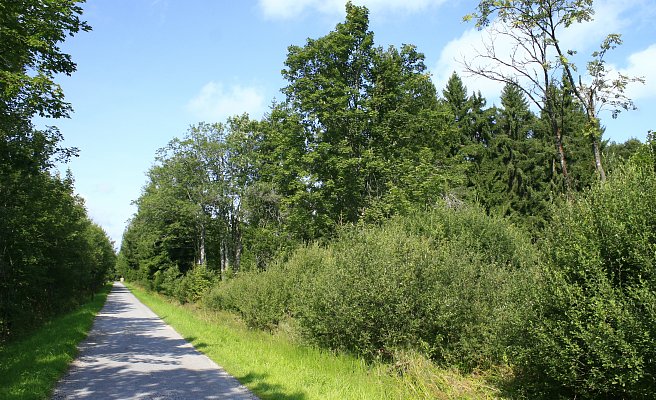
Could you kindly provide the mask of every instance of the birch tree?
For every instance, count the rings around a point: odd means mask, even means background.
[[[601,159],[600,144],[602,130],[599,123],[599,112],[605,108],[610,108],[614,117],[622,110],[633,108],[633,104],[624,93],[628,83],[641,80],[607,70],[604,58],[607,51],[622,43],[618,34],[609,34],[601,46],[601,50],[592,53],[592,60],[587,63],[587,76],[577,76],[577,67],[573,60],[576,50],[566,48],[562,41],[563,31],[573,25],[591,21],[594,15],[593,0],[481,0],[475,12],[465,16],[465,20],[475,20],[479,29],[487,28],[491,34],[491,40],[484,44],[484,50],[471,60],[465,60],[465,67],[471,73],[504,83],[520,82],[522,91],[549,119],[562,173],[568,189],[570,185],[565,151],[563,145],[563,136],[568,132],[562,132],[557,122],[558,116],[553,93],[558,87],[560,78],[564,74],[574,95],[585,109],[588,123],[586,130],[591,142],[597,172],[601,180],[606,180]],[[506,53],[499,50],[498,41],[510,42],[510,52]]]

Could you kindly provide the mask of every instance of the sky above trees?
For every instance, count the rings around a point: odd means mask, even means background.
[[[84,17],[94,30],[68,39],[61,47],[78,63],[78,71],[70,77],[62,76],[58,79],[75,111],[68,121],[39,120],[38,125],[58,125],[65,138],[65,145],[80,148],[80,156],[68,164],[76,179],[77,191],[84,197],[91,216],[118,244],[127,220],[135,210],[130,201],[138,198],[157,149],[165,146],[172,138],[182,136],[191,124],[223,121],[229,116],[246,112],[256,119],[266,113],[273,99],[285,100],[280,90],[286,84],[281,74],[290,45],[304,45],[307,38],[318,38],[329,32],[344,16],[344,0],[266,0],[242,2],[225,1],[115,0],[87,0]],[[498,104],[502,86],[484,80],[467,77],[459,61],[473,56],[485,33],[462,21],[464,15],[473,11],[477,3],[472,0],[445,1],[441,0],[373,0],[353,2],[370,7],[370,29],[374,32],[376,44],[380,46],[414,44],[424,55],[439,93],[452,73],[457,70],[470,91],[480,90],[490,105]],[[577,49],[581,57],[580,68],[608,33],[620,33],[625,43],[608,56],[608,65],[634,76],[644,76],[647,84],[631,86],[627,92],[640,110],[624,113],[614,120],[608,115],[602,115],[602,123],[606,128],[605,139],[621,141],[634,137],[644,140],[648,130],[655,128],[652,115],[656,107],[656,6],[652,0],[595,0],[595,18],[593,22],[571,28],[563,37],[568,47]]]

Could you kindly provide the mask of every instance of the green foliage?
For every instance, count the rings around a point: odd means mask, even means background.
[[[253,272],[241,273],[238,279],[230,280],[215,287],[203,302],[212,309],[235,311],[240,315],[249,327],[268,330],[272,329],[284,318],[289,300],[289,295],[282,274],[271,272]]]
[[[174,265],[169,265],[168,267],[158,270],[154,273],[150,288],[153,290],[160,292],[172,297],[177,297],[179,291],[179,280],[184,278],[177,267]],[[178,297],[179,302],[186,302],[184,292],[181,297]],[[148,285],[149,281],[142,281],[134,280]]]
[[[83,10],[79,4],[84,1],[68,0],[61,0],[46,2],[35,0],[3,1],[0,5],[0,45],[0,104],[0,129],[6,128],[3,123],[10,115],[28,119],[34,115],[58,118],[67,116],[71,109],[64,99],[63,93],[59,85],[54,82],[54,75],[59,74],[71,75],[76,69],[76,65],[72,62],[71,57],[60,50],[59,45],[68,36],[72,36],[81,31],[90,31],[90,26],[79,18]]]
[[[105,231],[99,226],[93,223],[89,223],[86,228],[85,235],[88,247],[86,252],[87,258],[86,260],[89,271],[89,280],[94,291],[98,289],[104,282],[114,277],[114,271],[117,259],[113,245]]]
[[[524,226],[535,234],[544,226],[549,216],[549,205],[552,194],[552,180],[551,165],[555,155],[552,144],[539,131],[539,121],[530,110],[525,95],[516,84],[506,84],[501,95],[502,108],[497,110],[497,128],[484,151],[477,173],[472,178],[478,202],[490,213],[509,217],[515,224]]]
[[[429,262],[434,256],[427,241],[407,235],[397,227],[386,227],[382,229],[362,229],[345,232],[330,248],[331,255],[306,290],[300,293],[298,316],[299,322],[312,341],[329,348],[344,350],[371,357],[388,355],[391,350],[398,347],[407,347],[421,336],[416,332],[422,328],[422,309],[417,307],[422,293],[420,284],[423,280],[422,272],[427,270]]]
[[[368,10],[348,3],[346,22],[337,25],[334,31],[316,40],[309,39],[304,47],[291,46],[283,73],[288,82],[286,103],[273,105],[270,114],[258,122],[243,116],[229,118],[227,123],[201,124],[191,127],[183,139],[175,139],[158,152],[156,165],[149,171],[149,181],[137,202],[138,211],[125,232],[119,269],[124,276],[140,280],[148,287],[174,264],[184,274],[192,265],[205,263],[224,277],[240,270],[265,270],[280,255],[287,254],[300,242],[328,240],[343,224],[360,222],[379,223],[391,216],[431,206],[442,196],[465,183],[462,168],[448,156],[444,144],[454,127],[446,107],[438,103],[434,87],[427,74],[423,55],[410,45],[386,49],[373,47],[373,35],[368,29]]]
[[[563,145],[567,155],[568,163],[568,170],[571,188],[579,191],[589,187],[599,180],[595,170],[594,154],[591,153],[591,138],[588,133],[589,125],[584,107],[575,98],[570,84],[563,76],[562,88],[552,90],[554,104],[558,111],[558,124],[563,134]],[[595,141],[601,137],[594,136]]]
[[[257,271],[241,273],[236,278],[221,282],[204,298],[203,303],[211,309],[233,311],[239,313],[247,324],[251,327],[271,330],[289,316],[295,314],[295,310],[300,306],[302,293],[310,290],[310,282],[314,280],[316,275],[331,258],[331,252],[317,245],[299,247],[287,261],[279,261],[265,271]]]
[[[412,208],[432,205],[437,197],[450,191],[451,185],[461,183],[457,172],[445,158],[443,142],[453,122],[444,116],[449,112],[437,102],[436,92],[427,73],[423,55],[410,45],[397,49],[393,47],[386,49],[374,47],[373,34],[369,29],[368,9],[348,3],[346,7],[346,20],[325,36],[308,40],[305,46],[290,46],[282,76],[290,83],[284,90],[288,103],[298,114],[306,133],[306,141],[302,150],[307,176],[301,176],[311,217],[303,219],[317,232],[306,239],[318,239],[331,236],[340,224],[378,221]]]
[[[414,347],[440,362],[465,368],[490,365],[503,359],[531,302],[529,294],[523,292],[531,277],[529,273],[534,253],[524,237],[503,221],[486,217],[480,210],[439,208],[431,212],[396,220],[380,228],[357,230],[343,236],[330,248],[335,261],[324,265],[309,289],[303,292],[298,318],[312,339],[324,346],[352,351],[372,357],[388,355],[395,348]]]
[[[447,82],[445,89],[442,92],[443,96],[451,111],[457,123],[465,119],[469,108],[468,104],[468,96],[467,89],[458,74],[454,71]]]
[[[486,45],[485,51],[477,56],[480,62],[465,61],[466,69],[470,72],[498,82],[516,83],[518,79],[523,80],[521,88],[547,119],[550,132],[556,145],[564,184],[567,191],[572,189],[568,168],[568,153],[563,146],[570,133],[558,124],[564,116],[557,91],[569,92],[576,101],[585,122],[576,128],[581,130],[592,151],[594,173],[602,182],[607,178],[602,164],[601,149],[602,131],[598,114],[604,109],[610,109],[613,119],[623,110],[635,109],[633,102],[624,94],[629,83],[645,81],[641,78],[633,78],[608,69],[604,58],[607,52],[621,44],[621,35],[611,33],[605,38],[598,51],[593,52],[587,66],[586,76],[577,75],[578,68],[569,57],[575,55],[578,51],[565,48],[561,37],[565,29],[573,25],[594,20],[593,0],[508,0],[504,1],[490,0],[479,0],[476,11],[464,17],[467,21],[475,19],[477,28],[487,28],[493,35],[505,38],[522,51],[521,57],[514,53],[506,54],[496,51],[494,45]],[[552,78],[562,72],[561,85]],[[540,68],[540,73],[536,73],[535,66]]]
[[[212,308],[238,311],[250,326],[270,329],[289,315],[297,319],[307,339],[323,347],[351,352],[371,358],[389,358],[396,348],[413,348],[445,364],[471,368],[491,365],[505,359],[520,333],[523,319],[530,313],[533,262],[535,257],[533,249],[522,234],[502,220],[489,218],[479,210],[468,208],[457,210],[440,207],[430,212],[393,220],[378,228],[355,227],[344,230],[336,241],[326,247],[316,245],[299,248],[288,260],[270,267],[266,272],[242,274],[215,287],[205,301]]]
[[[59,47],[66,37],[91,28],[80,18],[82,10],[77,0],[47,1],[0,1],[0,132],[0,342],[11,336],[17,336],[56,314],[74,306],[100,287],[115,264],[113,246],[105,233],[88,219],[81,199],[73,194],[73,179],[69,174],[63,179],[52,172],[55,162],[65,162],[76,153],[75,149],[60,148],[62,136],[56,126],[36,131],[31,121],[34,116],[56,118],[67,117],[71,109],[54,77],[58,74],[71,74],[76,68],[69,55],[62,52]]]
[[[252,122],[246,116],[232,118],[228,124],[209,124],[203,123],[191,127],[183,139],[175,139],[158,151],[157,162],[148,173],[149,181],[136,203],[139,211],[130,222],[124,234],[121,252],[122,258],[118,268],[121,274],[127,278],[140,281],[148,287],[154,279],[163,280],[163,272],[174,267],[183,275],[195,265],[204,264],[210,269],[225,273],[228,265],[232,265],[235,270],[239,270],[242,244],[242,201],[250,172],[246,156],[250,153],[242,148],[250,144],[251,138],[243,130]]]
[[[173,286],[173,294],[181,303],[190,302],[198,302],[218,279],[217,273],[209,269],[204,265],[197,265],[192,268],[179,280],[175,282],[175,269],[172,269],[173,272],[168,274],[168,285],[170,291]]]
[[[656,174],[656,131],[652,131],[650,130],[647,135],[647,140],[644,146],[641,146],[630,158],[631,162],[637,167],[647,170],[651,170]]]
[[[67,371],[72,360],[76,357],[78,349],[77,344],[84,339],[87,333],[91,328],[95,317],[104,304],[111,287],[107,285],[90,300],[73,311],[64,314],[53,319],[29,334],[0,345],[0,398],[7,400],[14,400],[43,399],[50,398],[52,391],[59,380]]]
[[[626,163],[642,147],[642,143],[638,139],[632,138],[623,143],[610,142],[605,145],[603,151],[604,160],[608,171],[610,174],[615,169]]]
[[[61,179],[45,171],[30,174],[13,171],[0,177],[4,196],[8,196],[0,208],[0,245],[2,249],[0,259],[0,340],[20,334],[56,314],[76,306],[78,302],[87,298],[103,284],[113,269],[115,262],[115,256],[112,244],[104,231],[87,219],[86,212],[81,200],[73,195],[72,178]]]
[[[253,391],[261,399],[318,399],[322,400],[373,399],[390,400],[425,399],[491,399],[498,395],[498,391],[488,386],[482,377],[463,376],[456,371],[436,368],[420,356],[412,353],[404,353],[398,357],[398,363],[393,366],[380,363],[370,363],[348,354],[338,354],[301,343],[286,331],[278,331],[274,334],[248,328],[231,314],[212,312],[193,306],[185,307],[156,295],[131,287],[134,294],[152,310],[163,317],[182,335],[201,351],[214,360]]]
[[[555,214],[553,227],[548,233],[545,245],[547,285],[540,307],[540,318],[531,324],[530,350],[523,361],[528,375],[541,384],[541,390],[565,391],[576,398],[650,398],[656,389],[656,372],[653,361],[656,357],[655,303],[656,275],[656,176],[651,168],[643,166],[649,164],[631,165],[613,174],[606,184],[597,185],[577,198],[575,202],[563,204]]]
[[[211,309],[237,312],[249,327],[274,331],[298,326],[305,340],[324,348],[404,363],[398,355],[409,354],[466,370],[515,366],[528,395],[595,397],[645,397],[653,390],[654,292],[654,142],[607,146],[607,155],[623,161],[611,164],[612,177],[608,185],[595,185],[603,171],[599,158],[600,122],[586,110],[566,70],[561,81],[552,80],[561,67],[574,67],[565,56],[540,61],[544,78],[532,87],[521,86],[513,76],[495,75],[507,84],[501,95],[501,107],[488,107],[480,92],[470,95],[457,74],[452,75],[439,100],[427,73],[423,55],[413,46],[375,48],[367,8],[347,3],[345,20],[320,39],[308,39],[304,46],[290,46],[285,63],[286,102],[273,104],[269,114],[257,122],[244,115],[231,118],[225,123],[199,124],[160,150],[125,236],[115,271],[130,279],[184,302],[200,302]],[[556,42],[554,32],[539,32],[550,24],[565,26],[592,18],[590,0],[566,1],[551,5],[559,12],[555,21],[546,1],[482,1],[475,17],[483,27],[495,13],[515,24],[514,39],[542,37],[535,45],[551,57]],[[35,133],[30,140],[53,152],[53,142]],[[538,116],[529,109],[529,99],[541,110]]]

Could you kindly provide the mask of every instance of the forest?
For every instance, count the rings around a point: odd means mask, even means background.
[[[367,9],[347,3],[345,20],[324,36],[290,47],[283,67],[285,101],[276,102],[260,121],[241,114],[224,122],[198,123],[159,151],[123,238],[116,271],[127,279],[185,302],[238,313],[253,328],[275,331],[280,323],[295,326],[307,343],[376,360],[394,360],[399,351],[413,350],[441,365],[469,372],[510,365],[522,392],[529,397],[648,398],[656,391],[656,267],[656,135],[649,133],[646,144],[634,139],[618,144],[603,140],[599,105],[610,106],[613,115],[633,107],[623,88],[640,79],[623,76],[610,78],[603,56],[622,42],[611,33],[587,65],[588,83],[574,79],[575,65],[566,58],[552,28],[592,19],[591,1],[547,11],[542,6],[572,2],[517,2],[516,9],[485,0],[469,18],[484,27],[493,15],[517,25],[516,40],[542,35],[534,47],[544,79],[520,83],[521,75],[478,70],[470,65],[470,71],[505,83],[498,106],[489,106],[486,99],[454,72],[443,89],[434,87],[420,51],[412,45],[376,47]]]
[[[71,74],[77,68],[70,56],[62,52],[57,44],[66,37],[91,28],[79,18],[82,10],[79,6],[61,2],[47,6],[33,2],[4,2],[0,2],[0,345],[7,340],[16,339],[40,326],[54,316],[72,309],[86,301],[104,284],[114,268],[116,257],[113,245],[104,230],[88,217],[82,198],[75,194],[73,177],[70,171],[62,177],[56,166],[77,155],[77,149],[62,146],[63,135],[54,125],[38,129],[32,119],[37,116],[54,119],[68,117],[72,111],[71,105],[65,101],[62,90],[54,79],[57,74]]]

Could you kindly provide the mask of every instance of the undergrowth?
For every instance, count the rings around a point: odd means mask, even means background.
[[[193,304],[181,305],[175,301],[130,285],[134,294],[202,352],[206,354],[253,391],[260,399],[298,400],[321,399],[485,399],[502,398],[501,392],[488,384],[488,376],[464,375],[454,370],[440,369],[418,353],[397,351],[390,362],[368,362],[363,359],[342,353],[322,349],[302,343],[297,334],[297,328],[292,320],[282,321],[275,330],[267,332],[248,328],[242,320],[232,313],[208,310]]]

